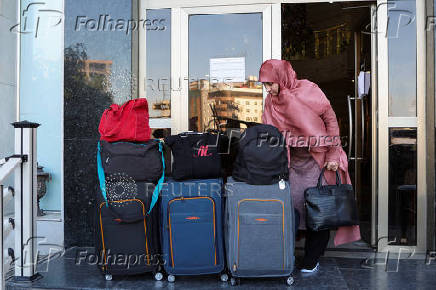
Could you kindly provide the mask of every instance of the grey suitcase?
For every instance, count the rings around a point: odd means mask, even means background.
[[[268,185],[252,185],[229,178],[226,184],[226,203],[225,234],[227,265],[230,271],[232,285],[236,284],[241,277],[286,277],[286,283],[290,285],[294,282],[291,274],[294,268],[295,229],[294,224],[294,210],[290,193],[289,182],[281,181],[283,186],[281,190],[279,183]]]

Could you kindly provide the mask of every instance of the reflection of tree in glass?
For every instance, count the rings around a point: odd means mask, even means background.
[[[66,209],[65,216],[66,220],[65,224],[66,228],[65,243],[77,245],[93,245],[94,241],[93,233],[95,224],[94,216],[98,186],[96,159],[97,143],[99,138],[98,127],[101,116],[104,110],[109,107],[112,102],[112,95],[105,90],[102,78],[85,71],[85,66],[89,64],[85,46],[81,42],[65,48],[64,71],[64,155],[64,173],[66,182],[64,190]]]
[[[105,109],[109,107],[112,102],[113,97],[107,90],[105,86],[105,75],[99,74],[87,74],[85,67],[86,62],[88,58],[85,45],[81,43],[77,43],[65,49],[64,72],[64,90],[65,138],[98,138],[98,127],[101,115]]]

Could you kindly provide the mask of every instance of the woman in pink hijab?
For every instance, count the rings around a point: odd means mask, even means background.
[[[262,64],[259,74],[259,79],[264,85],[268,93],[265,104],[261,122],[277,127],[284,135],[288,149],[289,173],[289,180],[291,184],[293,202],[301,217],[299,229],[306,230],[305,221],[304,192],[306,188],[316,186],[322,167],[327,169],[324,174],[325,180],[328,184],[335,184],[335,171],[339,169],[342,182],[352,184],[348,172],[348,164],[347,157],[341,146],[339,129],[336,117],[328,99],[316,84],[307,80],[298,80],[296,74],[290,63],[284,60],[267,60]],[[318,232],[307,230],[306,234],[305,253],[301,267],[301,272],[316,272],[319,267],[319,257],[323,254],[328,243],[330,234],[328,230]],[[338,228],[335,238],[335,245],[351,242],[360,239],[360,231],[358,226]]]

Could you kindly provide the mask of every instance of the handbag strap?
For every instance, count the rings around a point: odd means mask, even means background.
[[[100,141],[98,142],[97,151],[97,168],[98,176],[100,187],[101,192],[104,199],[107,207],[108,207],[108,203],[107,198],[106,191],[105,174],[102,166],[101,155],[101,148]]]
[[[320,174],[318,181],[317,187],[320,188],[322,185],[322,179],[324,175],[325,169],[327,168],[323,167]],[[341,179],[338,171],[340,170],[337,170],[335,171],[336,175],[336,185],[339,186],[341,185]]]
[[[152,199],[149,210],[147,214],[149,214],[153,208],[157,201],[163,185],[165,173],[165,163],[163,151],[162,143],[159,139],[159,151],[161,152],[162,162],[162,174],[153,192]]]

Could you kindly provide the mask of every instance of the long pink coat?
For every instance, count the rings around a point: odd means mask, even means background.
[[[341,180],[351,184],[348,172],[348,161],[345,153],[341,146],[339,128],[335,114],[328,99],[317,85],[307,80],[298,80],[295,72],[290,63],[284,60],[267,60],[262,64],[259,74],[259,81],[266,82],[278,83],[280,87],[279,96],[269,94],[266,99],[262,119],[263,123],[274,125],[285,135],[287,147],[309,147],[309,151],[321,169],[326,161],[338,161]],[[336,233],[335,240],[335,246],[361,239],[359,226],[351,227],[340,227]],[[328,184],[335,184],[335,172],[325,170],[325,178]]]

